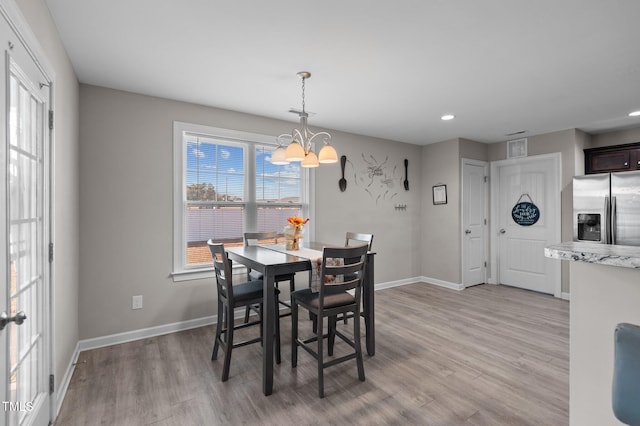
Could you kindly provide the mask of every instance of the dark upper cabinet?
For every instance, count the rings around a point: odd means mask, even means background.
[[[587,174],[636,170],[640,170],[640,143],[634,143],[632,144],[618,145],[599,148],[585,149],[585,173]]]

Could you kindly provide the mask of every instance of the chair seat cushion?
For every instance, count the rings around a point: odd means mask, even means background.
[[[233,287],[234,299],[237,301],[241,301],[262,298],[263,294],[263,281],[259,280],[254,280],[256,281],[252,281],[239,284],[234,284]]]
[[[339,293],[325,296],[324,301],[324,308],[326,309],[350,305],[355,303],[355,297],[346,292]],[[304,288],[306,289],[298,290],[292,293],[292,298],[297,300],[301,304],[313,307],[317,309],[319,306],[319,292],[313,292],[311,288]]]

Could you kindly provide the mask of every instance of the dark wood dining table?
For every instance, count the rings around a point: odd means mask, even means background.
[[[291,251],[279,251],[276,247],[254,246],[230,247],[226,248],[229,259],[263,274],[263,304],[265,312],[262,319],[263,323],[263,394],[270,395],[273,391],[274,345],[273,337],[275,332],[276,311],[275,306],[274,279],[276,275],[306,271],[311,271],[312,266],[309,258],[301,257],[291,254]],[[374,288],[374,252],[368,252],[365,270],[363,288],[363,304],[362,315],[365,319],[366,341],[367,354],[371,356],[375,355],[375,321]],[[328,244],[305,242],[304,246],[310,249],[320,251]]]

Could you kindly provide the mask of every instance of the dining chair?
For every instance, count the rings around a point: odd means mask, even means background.
[[[224,354],[224,360],[222,376],[222,382],[228,381],[232,349],[251,344],[261,342],[262,336],[263,292],[263,280],[248,281],[240,284],[232,284],[232,276],[231,263],[228,258],[223,244],[209,240],[208,245],[213,259],[217,289],[218,308],[216,332],[211,360],[216,360],[219,348],[222,347]],[[234,309],[255,304],[259,306],[259,317],[257,321],[242,323],[238,325],[234,325]],[[234,331],[258,324],[260,328],[260,337],[240,342],[234,342]],[[275,324],[275,350],[276,362],[280,365],[281,359],[279,317]],[[278,308],[278,300],[279,290],[275,289],[275,304]]]
[[[257,245],[262,243],[277,244],[280,236],[277,232],[244,232],[244,242],[245,246]],[[275,288],[279,288],[279,283],[289,281],[290,293],[295,292],[295,273],[277,275],[274,280]],[[254,280],[262,280],[263,276],[260,272],[251,270],[250,268],[247,268],[247,278],[249,281]],[[249,317],[251,306],[247,306],[245,310],[245,323],[249,322]],[[291,304],[285,301],[280,301],[279,303],[287,308],[291,308]],[[286,316],[290,315],[290,312],[281,313],[281,316]]]
[[[300,346],[317,360],[318,376],[318,390],[320,399],[324,397],[324,369],[355,358],[360,382],[365,380],[360,333],[360,311],[362,292],[362,286],[368,245],[348,247],[324,247],[319,281],[319,291],[315,292],[310,288],[294,291],[291,298],[292,306],[292,368],[297,368],[297,351]],[[311,337],[303,339],[298,337],[298,315],[299,307],[303,307],[314,315],[316,332]],[[354,349],[352,353],[324,362],[323,340],[327,337],[327,351],[329,356],[333,355],[333,348],[336,335]],[[336,324],[337,315],[345,314],[351,311],[358,320],[353,320],[353,339],[349,338],[337,329]],[[328,318],[328,333],[323,335],[323,328],[324,318]],[[350,294],[348,290],[354,290],[354,295]],[[316,342],[316,349],[311,345]]]
[[[361,244],[365,241],[368,245],[368,250],[371,251],[372,249],[373,238],[374,238],[373,234],[360,233],[356,233],[347,231],[346,234],[345,246],[349,246],[355,244]],[[344,323],[347,324],[348,320],[351,316],[344,314],[343,319]]]
[[[373,234],[346,232],[346,237],[345,246],[353,245],[352,241],[358,244],[362,244],[362,242],[366,242],[368,245],[368,249],[370,252],[372,248],[373,238],[374,238]]]

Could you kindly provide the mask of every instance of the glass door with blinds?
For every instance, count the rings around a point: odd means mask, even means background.
[[[48,120],[50,83],[4,19],[1,18],[5,65],[2,69],[3,83],[1,91],[3,117],[0,132],[3,136],[0,157],[3,162],[1,182],[3,203],[1,217],[2,241],[0,268],[3,277],[0,295],[1,326],[0,337],[0,360],[2,367],[0,377],[2,406],[0,410],[1,423],[10,426],[28,424],[45,424],[49,423],[51,404],[49,377],[51,366],[50,335],[51,327],[49,304],[50,267],[48,253],[50,213],[49,188],[49,131]]]

